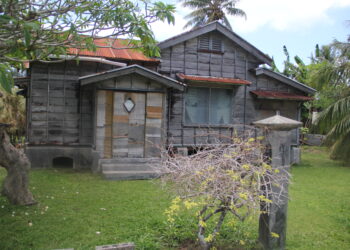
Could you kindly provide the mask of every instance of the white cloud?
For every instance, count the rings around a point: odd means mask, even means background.
[[[330,23],[334,21],[331,18],[327,13],[330,9],[335,8],[350,7],[350,0],[266,0],[240,0],[236,7],[243,9],[247,15],[247,19],[239,17],[228,17],[233,27],[233,29],[239,33],[246,33],[253,32],[262,27],[267,26],[279,31],[305,29],[306,27],[310,27],[318,23]],[[187,21],[183,18],[192,10],[182,7],[180,3],[176,3],[177,12],[175,15],[176,22],[174,26],[166,23],[158,22],[151,25],[157,39],[161,41],[184,32],[183,28]]]
[[[319,22],[332,22],[332,19],[328,16],[327,11],[332,8],[350,7],[350,0],[296,0],[292,1],[288,0],[242,0],[238,3],[237,7],[242,9],[246,12],[247,16],[246,20],[236,17],[229,17],[230,20],[234,29],[239,32],[244,33],[252,32],[263,26],[268,26],[273,29],[282,31],[285,30],[296,30],[310,26],[311,26]]]

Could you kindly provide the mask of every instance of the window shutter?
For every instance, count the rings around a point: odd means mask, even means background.
[[[209,35],[204,35],[200,37],[199,40],[199,49],[209,50],[209,48],[210,40]]]
[[[217,38],[213,38],[212,41],[212,46],[211,50],[215,51],[222,52],[222,40]]]

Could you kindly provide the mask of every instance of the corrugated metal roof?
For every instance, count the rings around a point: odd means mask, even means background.
[[[230,84],[245,85],[249,85],[252,83],[246,80],[231,78],[218,77],[204,76],[187,75],[180,73],[176,75],[182,80],[195,81],[200,82],[219,83]]]
[[[306,101],[309,101],[314,99],[313,97],[305,96],[287,92],[270,91],[260,90],[257,90],[253,91],[249,91],[260,98],[265,99],[285,100]]]
[[[128,39],[101,38],[95,38],[94,43],[98,46],[95,52],[93,51],[83,50],[75,48],[69,48],[67,53],[73,55],[86,56],[97,57],[113,59],[117,59],[133,61],[157,62],[159,62],[159,59],[150,58],[146,56],[140,51],[135,49],[131,49],[132,45],[128,45]],[[109,46],[106,48],[102,48],[104,47]]]

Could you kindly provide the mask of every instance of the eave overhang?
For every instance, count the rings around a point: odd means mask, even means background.
[[[287,92],[272,91],[260,90],[256,90],[254,91],[249,91],[253,94],[259,99],[279,100],[299,101],[309,101],[314,99],[313,97],[305,96]]]
[[[299,90],[304,92],[308,94],[314,95],[316,92],[316,90],[308,86],[297,81],[287,77],[281,74],[270,70],[265,68],[257,68],[256,70],[255,68],[256,76],[263,75],[265,75],[275,79],[284,83]]]
[[[160,74],[156,72],[143,67],[138,65],[130,65],[130,66],[114,69],[107,71],[94,74],[81,77],[79,79],[81,86],[84,86],[93,83],[101,82],[102,81],[117,77],[119,77],[131,74],[137,74],[162,84],[168,87],[177,89],[182,91],[185,89],[186,85],[169,77]]]
[[[176,75],[178,79],[183,82],[211,83],[227,84],[234,85],[249,85],[252,83],[246,80],[231,78],[205,76],[187,75],[180,73]]]

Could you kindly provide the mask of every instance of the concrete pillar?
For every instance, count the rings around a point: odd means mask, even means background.
[[[268,197],[272,200],[272,204],[268,204],[268,213],[261,213],[259,220],[259,240],[265,249],[285,249],[286,235],[287,210],[288,204],[288,178],[283,178],[284,182],[279,184],[281,186],[271,186],[273,197]],[[278,112],[275,116],[262,120],[253,123],[255,126],[266,129],[267,132],[266,141],[271,147],[271,165],[273,169],[277,168],[281,171],[278,174],[288,176],[290,166],[291,138],[291,130],[302,125],[300,122],[296,121],[280,116]],[[262,210],[266,209],[266,204],[262,204]]]

